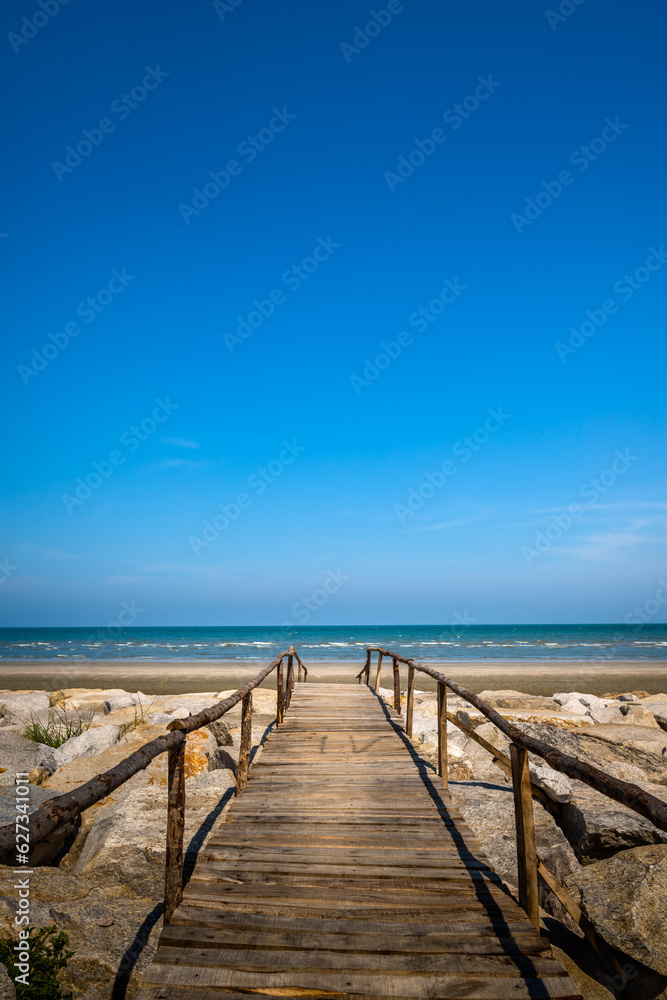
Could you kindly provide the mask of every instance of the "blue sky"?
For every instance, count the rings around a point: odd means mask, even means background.
[[[319,588],[330,570],[348,578],[310,623],[448,623],[465,610],[480,622],[613,622],[653,596],[665,574],[664,359],[667,226],[664,192],[664,11],[647,1],[587,0],[546,7],[545,2],[448,4],[427,0],[369,6],[357,0],[275,5],[266,0],[101,5],[9,0],[2,11],[5,158],[0,247],[6,332],[2,392],[4,426],[0,623],[6,625],[94,625],[115,617],[124,600],[144,607],[140,624],[265,624],[285,622],[295,601]]]

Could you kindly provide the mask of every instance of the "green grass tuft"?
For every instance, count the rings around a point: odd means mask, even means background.
[[[17,940],[13,938],[0,938],[0,962],[6,966],[9,975],[15,986],[17,1000],[72,1000],[72,993],[62,991],[58,978],[58,973],[67,966],[68,961],[75,953],[69,949],[69,938],[65,932],[58,932],[54,924],[38,930],[30,926],[27,942],[30,958],[29,985],[15,981],[15,976],[21,973],[15,968],[16,954],[14,950]]]
[[[68,717],[65,711],[54,709],[49,711],[47,719],[45,723],[33,716],[27,725],[23,735],[27,739],[57,749],[72,737],[80,735],[91,727],[93,719],[85,720],[78,715],[74,718]]]

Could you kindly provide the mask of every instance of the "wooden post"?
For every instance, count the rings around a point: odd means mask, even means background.
[[[277,667],[277,725],[282,724],[284,716],[284,701],[283,678],[283,661],[281,660]]]
[[[446,686],[442,683],[438,681],[438,774],[442,777],[445,787],[448,788],[447,757],[447,699]]]
[[[377,693],[379,689],[380,682],[381,676],[383,655],[380,651],[378,654],[378,661],[375,682],[375,692]]]
[[[400,713],[401,709],[400,674],[398,660],[394,658],[393,661],[393,672],[394,694],[394,708],[396,712]]]
[[[242,716],[240,749],[238,765],[236,794],[238,795],[243,789],[247,782],[252,742],[252,691],[243,698],[242,705]]]
[[[168,802],[164,913],[164,924],[169,923],[182,898],[184,821],[185,805],[185,737],[182,742],[168,751]]]
[[[365,681],[368,686],[370,683],[370,672],[371,654],[370,649],[367,649],[367,653],[364,668],[360,677],[360,685],[362,682],[361,678],[365,675]]]
[[[537,866],[533,812],[530,781],[528,751],[513,743],[510,745],[515,813],[518,875],[519,902],[535,926],[539,929],[539,914]]]
[[[288,654],[288,662],[286,684],[286,708],[289,708],[291,700],[294,684],[293,654]]]
[[[298,675],[297,679],[298,683],[302,682],[302,665],[300,660],[298,660]]]
[[[414,668],[411,664],[408,668],[407,706],[406,707],[406,733],[408,737],[412,737],[413,721],[414,693]]]

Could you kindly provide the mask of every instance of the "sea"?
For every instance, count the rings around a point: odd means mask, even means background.
[[[93,628],[88,627],[0,628],[0,659],[144,661],[185,660],[269,661],[293,643],[304,661],[353,661],[363,663],[366,645],[379,645],[420,661],[523,660],[663,660],[667,655],[667,624],[524,625],[487,625],[462,623],[453,625],[355,626],[265,626],[147,627],[140,626]]]

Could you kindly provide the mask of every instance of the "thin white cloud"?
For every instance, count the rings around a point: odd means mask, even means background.
[[[190,449],[195,449],[199,448],[199,443],[191,439],[177,438],[166,438],[162,439],[162,443],[178,447]]]

